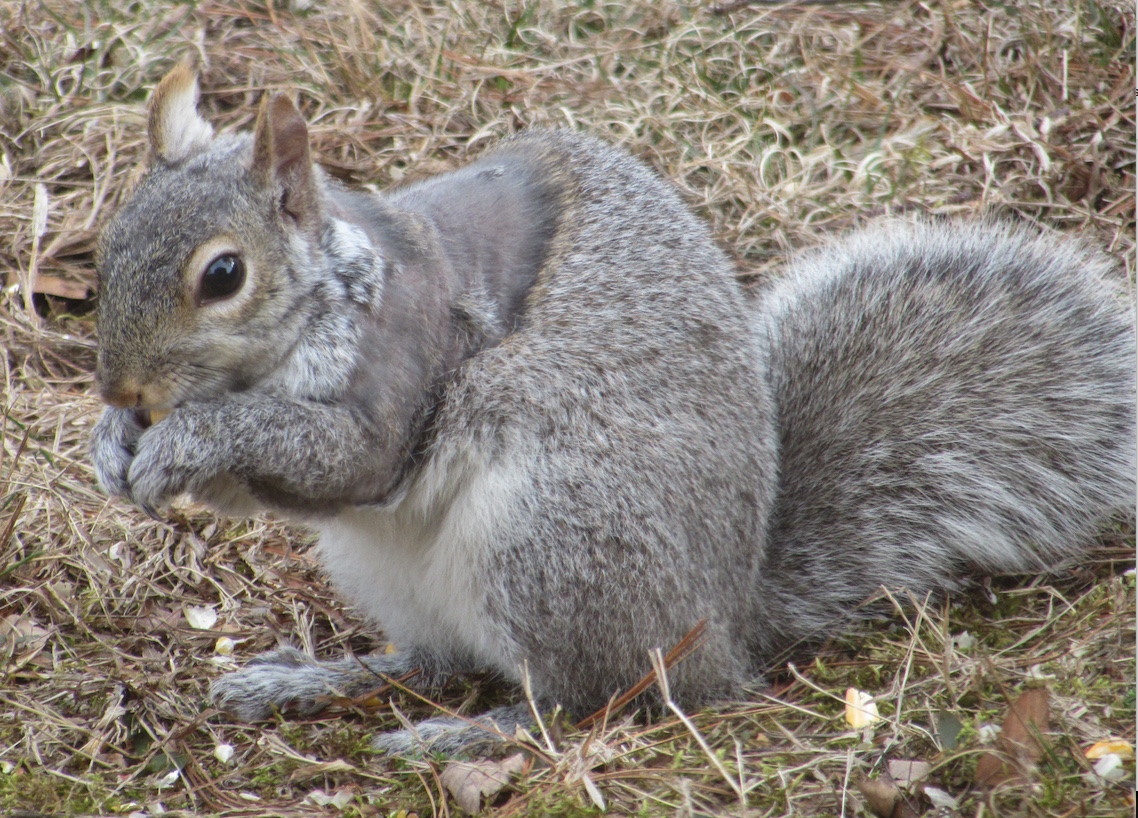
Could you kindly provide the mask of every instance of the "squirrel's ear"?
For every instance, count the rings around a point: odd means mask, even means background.
[[[276,95],[270,99],[266,97],[262,102],[256,125],[252,172],[266,187],[279,185],[283,192],[280,208],[299,223],[305,224],[317,215],[318,199],[309,151],[307,127],[304,119],[291,100],[286,95]]]
[[[149,105],[148,132],[152,153],[157,159],[168,164],[176,164],[206,149],[213,139],[213,128],[198,115],[197,106],[199,91],[197,73],[189,61],[182,63],[169,72],[160,82],[153,94]]]

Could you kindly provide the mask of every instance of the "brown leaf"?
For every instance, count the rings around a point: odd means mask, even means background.
[[[898,786],[905,787],[922,782],[927,779],[931,771],[931,766],[928,762],[917,760],[889,760],[887,767],[890,776]]]
[[[871,811],[880,818],[917,818],[918,813],[909,805],[894,781],[887,774],[876,780],[863,779],[858,786]]]
[[[25,616],[11,615],[0,619],[0,648],[9,654],[22,655],[37,652],[45,646],[50,635],[50,631],[40,626],[34,619]]]
[[[1049,701],[1047,689],[1033,688],[1025,691],[1010,706],[1002,726],[1002,731],[994,749],[983,754],[976,765],[975,782],[978,786],[989,788],[1014,780],[1025,780],[1044,753],[1038,737],[1049,729]]]
[[[977,786],[987,788],[994,787],[1012,777],[1010,769],[1001,756],[993,751],[987,751],[978,759],[974,779]]]
[[[868,806],[873,813],[881,818],[892,818],[896,807],[902,800],[902,796],[897,786],[889,779],[863,779],[859,784],[859,789],[866,800]]]
[[[462,810],[471,814],[479,812],[482,807],[483,798],[491,799],[507,785],[511,776],[521,772],[525,765],[525,754],[519,753],[499,761],[487,760],[472,762],[451,762],[441,774],[441,782],[451,793]]]

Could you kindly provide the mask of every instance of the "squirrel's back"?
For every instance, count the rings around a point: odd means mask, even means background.
[[[1069,239],[1053,239],[1003,225],[885,223],[800,258],[760,299],[759,315],[770,353],[770,377],[778,414],[780,478],[760,598],[770,620],[768,651],[834,628],[881,585],[917,594],[952,586],[963,572],[1039,571],[1078,551],[1111,513],[1135,504],[1135,344],[1133,315],[1110,262]]]

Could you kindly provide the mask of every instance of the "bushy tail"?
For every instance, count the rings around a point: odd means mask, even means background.
[[[1135,506],[1135,334],[1130,298],[1108,260],[1073,242],[1041,237],[1001,225],[913,225],[891,222],[800,259],[761,299],[780,434],[780,491],[769,539],[763,591],[771,630],[759,640],[763,655],[834,628],[882,585],[916,593],[949,587],[967,571],[1012,572],[1042,569],[1081,549],[1111,514]]]

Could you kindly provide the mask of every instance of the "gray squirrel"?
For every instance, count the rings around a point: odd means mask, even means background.
[[[277,710],[317,711],[332,692],[353,695],[417,668],[412,685],[430,692],[456,672],[487,671],[530,684],[537,704],[585,716],[650,673],[649,651],[673,647],[702,623],[699,645],[667,673],[672,696],[684,708],[738,698],[790,649],[817,641],[866,613],[861,604],[884,584],[916,596],[952,589],[972,572],[1036,572],[1080,552],[1110,516],[1135,501],[1135,341],[1133,316],[1111,262],[1079,244],[1004,225],[884,222],[794,259],[779,281],[747,294],[707,228],[654,171],[595,137],[540,130],[511,137],[460,170],[376,196],[331,182],[310,157],[306,123],[287,96],[265,99],[253,133],[215,134],[197,112],[198,76],[183,64],[161,80],[148,110],[151,168],[100,236],[97,385],[108,406],[93,432],[91,453],[101,485],[152,513],[183,492],[227,514],[267,509],[316,529],[321,560],[334,584],[400,648],[396,653],[322,663],[287,647],[264,655],[212,683],[213,700],[242,719],[257,720]],[[525,701],[468,720],[442,716],[379,737],[377,746],[394,753],[469,751],[535,722]]]

